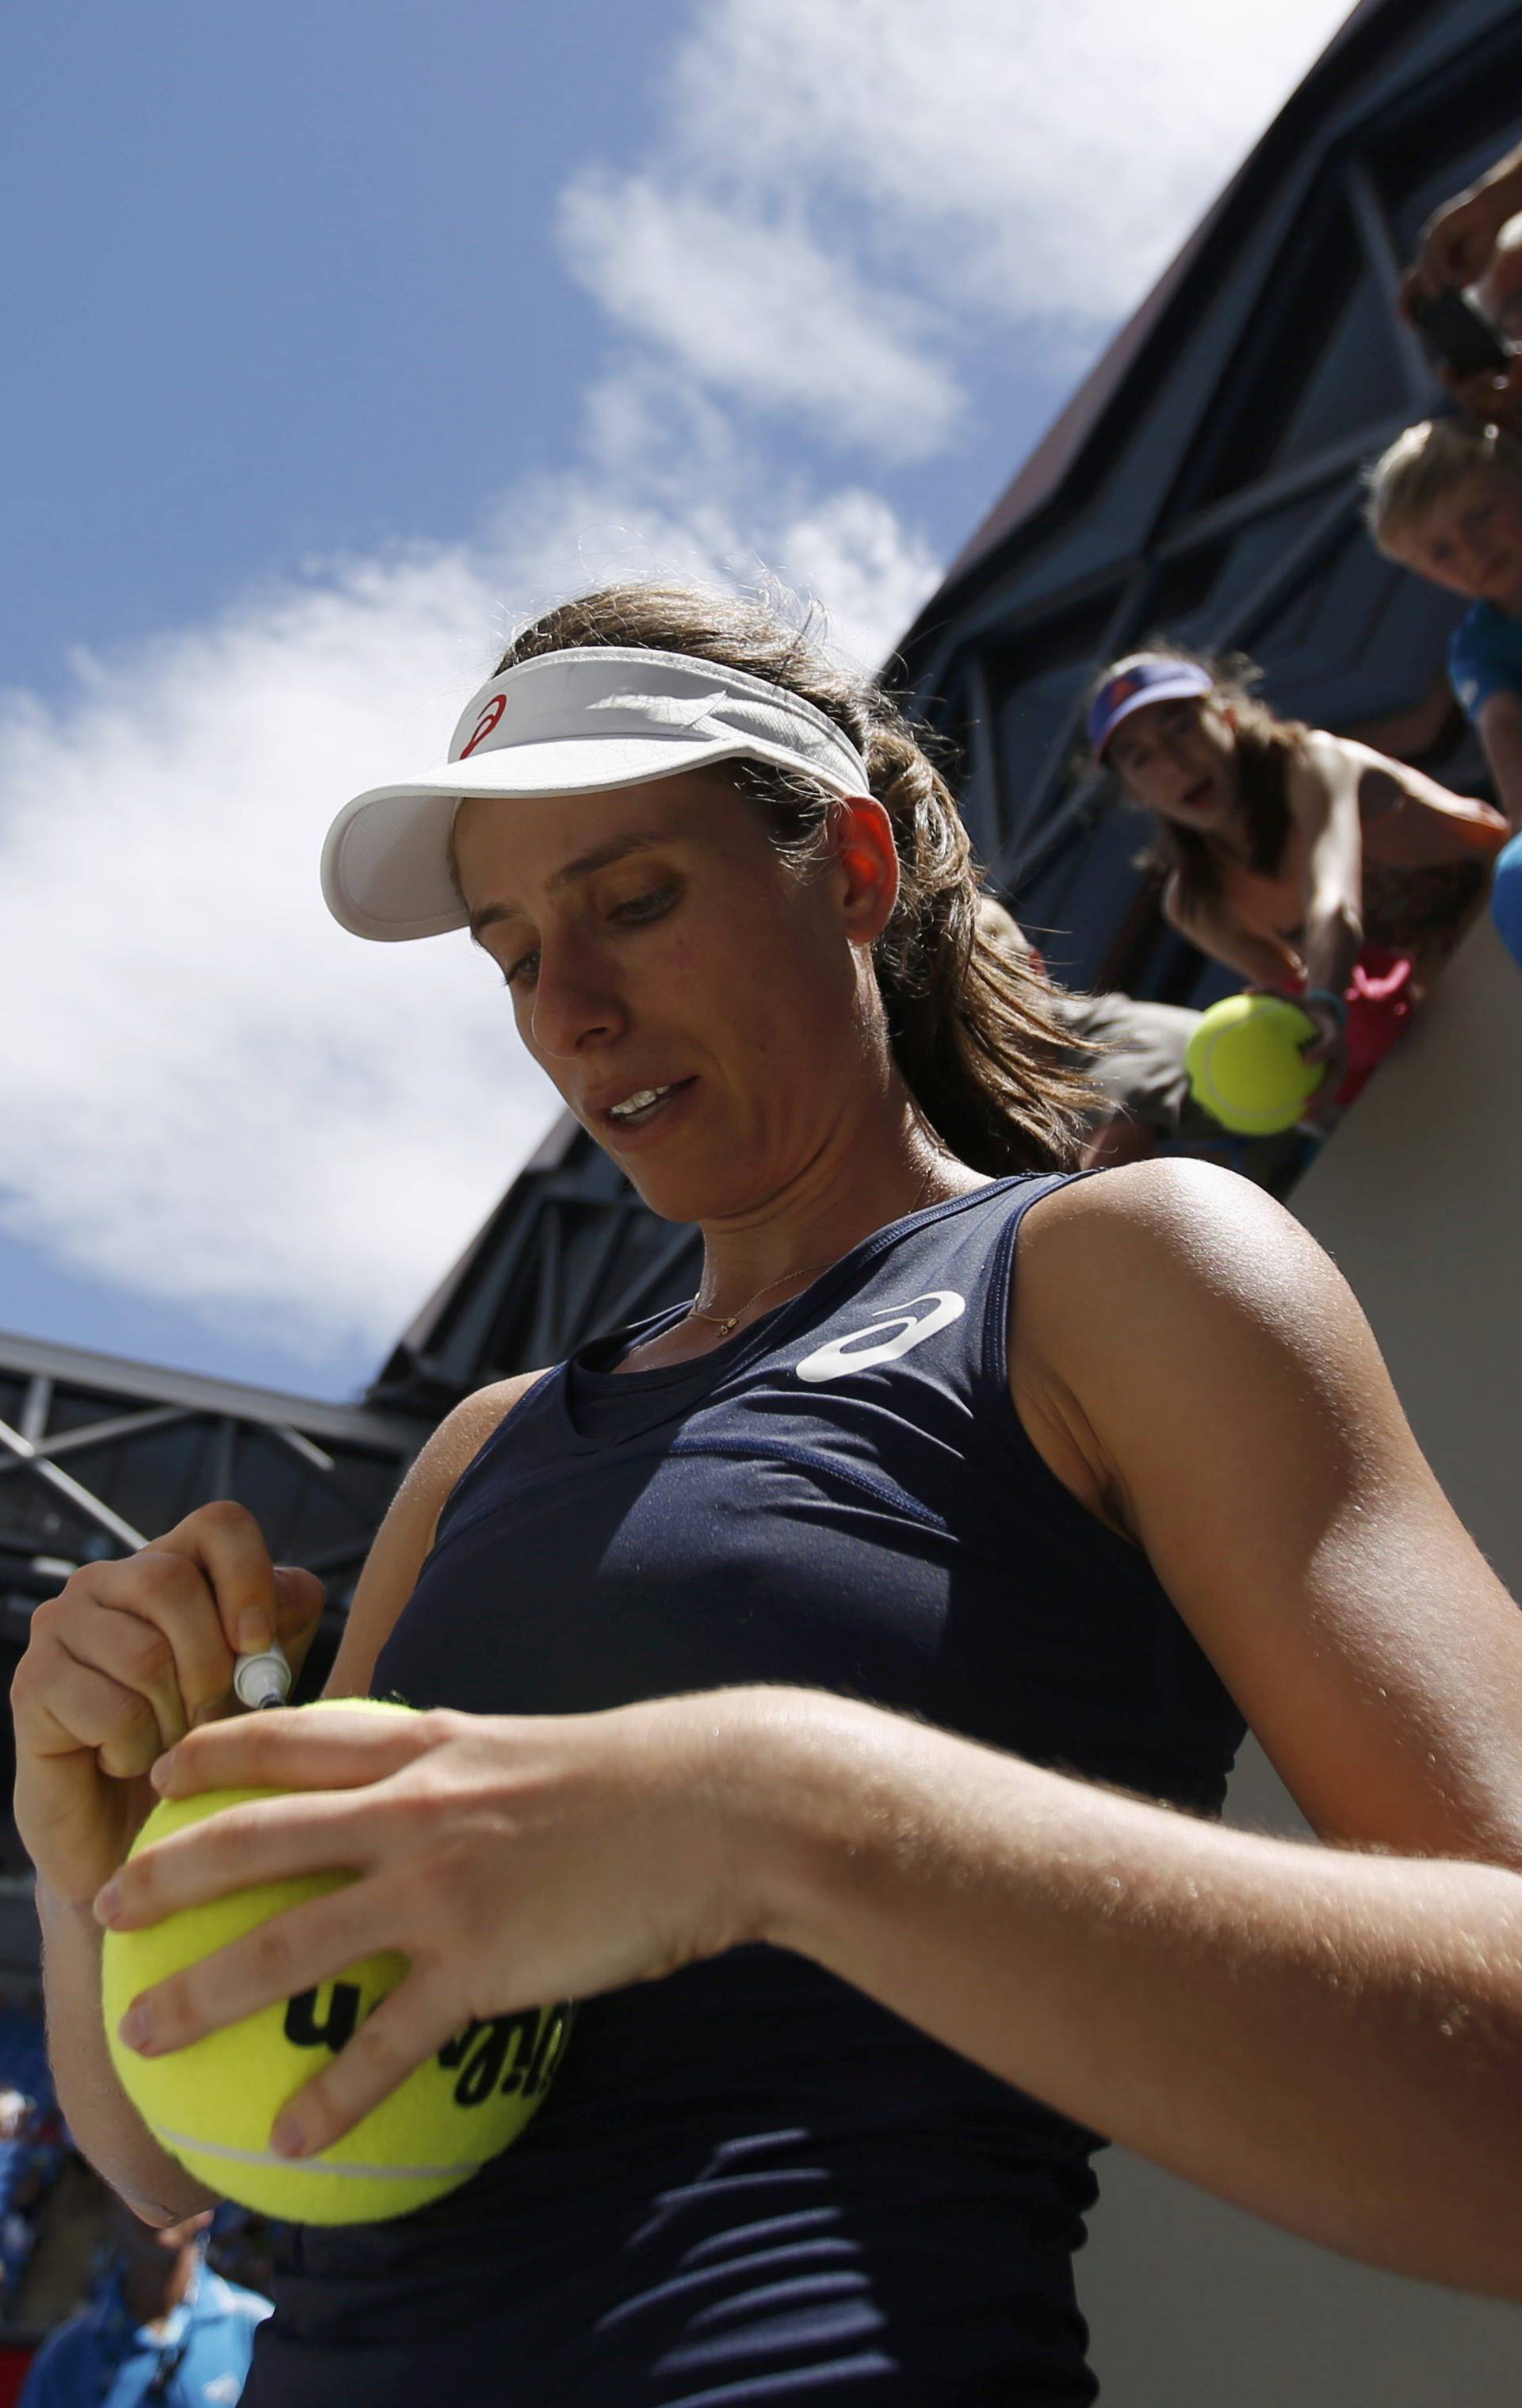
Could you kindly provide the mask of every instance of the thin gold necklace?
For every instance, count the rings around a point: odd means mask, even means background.
[[[728,1338],[752,1306],[767,1294],[790,1281],[804,1279],[818,1274],[840,1258],[838,1254],[786,1272],[755,1291],[740,1307],[727,1316],[720,1316],[693,1303],[685,1318],[708,1321],[716,1325],[720,1341]],[[938,1157],[933,1159],[909,1212],[902,1217],[910,1217],[923,1207],[936,1172]]]

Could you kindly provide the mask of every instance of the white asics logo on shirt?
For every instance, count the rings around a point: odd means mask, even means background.
[[[898,1307],[882,1309],[875,1322],[866,1328],[828,1341],[796,1366],[796,1376],[807,1383],[821,1383],[846,1373],[897,1359],[965,1313],[965,1298],[950,1291],[932,1291]]]

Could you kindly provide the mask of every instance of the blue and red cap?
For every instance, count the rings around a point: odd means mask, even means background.
[[[1209,672],[1195,663],[1170,655],[1141,655],[1123,664],[1102,686],[1089,707],[1087,723],[1088,738],[1096,760],[1100,760],[1117,727],[1135,711],[1157,702],[1202,696],[1212,692],[1215,683]]]

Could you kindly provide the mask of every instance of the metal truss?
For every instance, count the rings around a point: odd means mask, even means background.
[[[332,1612],[342,1614],[380,1514],[425,1431],[422,1423],[404,1412],[327,1404],[16,1338],[0,1337],[0,1637],[21,1638],[32,1608],[79,1564],[134,1551],[212,1498],[235,1498],[255,1512],[277,1560],[302,1563],[328,1581]]]
[[[306,1668],[308,1682],[320,1682],[338,1641],[354,1585],[377,1524],[429,1425],[404,1406],[334,1405],[10,1336],[0,1336],[0,1663],[12,1670],[26,1643],[32,1612],[82,1564],[132,1553],[212,1498],[234,1498],[255,1513],[277,1562],[299,1563],[327,1583],[327,1605]],[[36,1943],[28,1903],[28,1873],[14,1829],[0,1817],[0,1984],[29,1980]],[[8,1723],[0,1748],[0,1780],[10,1785]]]

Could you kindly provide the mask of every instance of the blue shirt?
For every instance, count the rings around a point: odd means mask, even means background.
[[[1497,857],[1491,895],[1491,908],[1496,925],[1518,966],[1522,968],[1522,835],[1517,835]]]
[[[270,2312],[270,2301],[204,2269],[190,2298],[175,2308],[159,2331],[133,2324],[115,2285],[52,2331],[32,2363],[19,2408],[135,2408],[150,2401],[164,2408],[235,2408],[247,2379],[256,2327]]]
[[[1454,632],[1449,644],[1449,673],[1454,691],[1469,720],[1477,723],[1485,704],[1498,692],[1509,691],[1522,695],[1522,619],[1506,615],[1489,602],[1475,603]]]

